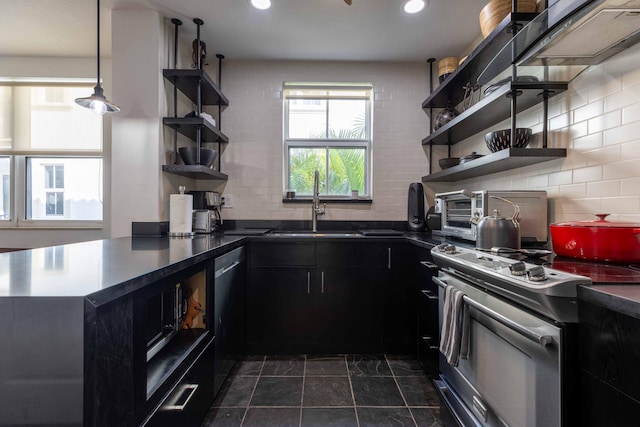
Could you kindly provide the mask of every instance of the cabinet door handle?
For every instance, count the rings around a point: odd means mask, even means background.
[[[171,404],[166,405],[163,409],[175,411],[183,411],[192,397],[195,393],[199,386],[198,384],[187,384],[183,386],[180,392],[176,397]],[[181,398],[185,393],[189,393],[183,401]],[[177,402],[182,401],[182,404]]]
[[[438,300],[438,296],[433,294],[433,292],[429,290],[421,290],[420,292],[426,297],[430,300]]]
[[[240,265],[240,261],[236,261],[230,265],[226,267],[221,268],[216,271],[214,276],[215,278],[219,278],[219,277],[233,269],[239,265]]]
[[[308,272],[307,273],[307,293],[310,294],[310,274],[312,273]]]
[[[439,349],[439,345],[436,345],[432,344],[432,340],[434,339],[430,336],[422,336],[421,338],[423,342],[427,345],[430,350],[434,350]]]
[[[322,271],[321,274],[321,293],[324,294],[324,271]]]
[[[391,267],[392,248],[391,250],[391,248],[388,248],[388,268],[390,271]]]
[[[438,267],[437,265],[431,262],[427,261],[420,261],[420,264],[427,268],[432,269],[437,269]]]

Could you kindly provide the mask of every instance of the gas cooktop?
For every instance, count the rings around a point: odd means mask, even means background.
[[[578,275],[519,259],[514,259],[500,255],[445,243],[435,247],[431,251],[435,263],[445,272],[469,281],[481,289],[485,289],[524,306],[543,315],[562,322],[577,322],[577,309],[576,302],[578,285],[589,285],[593,282],[589,277]]]
[[[575,285],[592,283],[588,277],[552,268],[544,263],[536,262],[537,258],[533,258],[534,264],[528,259],[519,259],[463,247],[459,247],[449,244],[444,244],[436,247],[431,251],[437,264],[454,268],[472,276],[502,283],[508,283],[513,286],[536,293],[558,296],[574,297],[577,293]]]
[[[594,284],[640,284],[640,265],[636,264],[622,263],[614,263],[599,261],[588,261],[571,258],[556,256],[550,251],[534,249],[524,249],[520,251],[513,250],[509,252],[500,251],[492,254],[515,260],[522,261],[529,264],[540,265],[547,268],[562,271],[568,273],[589,277]]]

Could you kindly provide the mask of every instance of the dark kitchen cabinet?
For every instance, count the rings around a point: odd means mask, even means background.
[[[419,247],[413,247],[412,259],[413,269],[416,273],[412,290],[416,303],[416,310],[417,330],[415,335],[417,352],[417,357],[427,375],[434,376],[438,375],[439,331],[438,306],[439,301],[437,285],[433,282],[432,277],[437,275],[437,267],[434,263],[429,248]]]
[[[339,242],[318,242],[316,248],[316,279],[320,281],[319,314],[322,320],[319,341],[323,350],[329,352],[372,352],[381,351],[383,344],[384,309],[385,287],[390,280],[392,249],[389,243],[360,241],[341,241]]]
[[[312,326],[317,320],[313,314],[311,301],[310,290],[313,268],[285,267],[250,267],[247,284],[246,303],[246,348],[249,353],[304,353],[313,342]]]
[[[247,350],[251,353],[312,353],[371,352],[384,351],[385,337],[396,337],[385,326],[388,316],[387,309],[388,293],[393,287],[393,246],[386,242],[366,240],[359,241],[337,240],[313,241],[309,239],[301,239],[294,243],[269,240],[252,241],[249,246],[250,260],[246,299],[247,321]],[[393,319],[404,316],[408,308],[402,306],[400,311]]]
[[[580,393],[579,402],[580,426],[600,426],[604,425],[627,426],[636,426],[640,417],[640,384],[637,379],[640,375],[640,319],[625,315],[601,306],[580,300],[579,305],[579,335]]]
[[[246,348],[248,353],[288,353],[305,352],[308,345],[313,344],[312,328],[311,324],[317,320],[312,314],[311,286],[315,278],[315,243],[294,241],[278,242],[260,240],[251,242],[248,249],[249,263],[246,292]]]
[[[245,259],[245,247],[240,247],[229,253],[216,258],[214,262],[214,309],[213,314],[215,342],[215,370],[214,393],[218,392],[233,367],[234,363],[244,352],[244,315]]]

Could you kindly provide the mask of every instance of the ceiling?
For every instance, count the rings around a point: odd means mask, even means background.
[[[198,17],[204,21],[201,31],[201,38],[207,45],[209,53],[223,53],[228,59],[385,61],[404,62],[423,61],[431,57],[458,56],[480,35],[478,14],[488,0],[431,0],[423,11],[415,15],[407,15],[402,10],[404,0],[353,0],[352,6],[346,5],[343,0],[272,0],[273,7],[266,12],[253,9],[247,0],[101,0],[101,52],[103,56],[110,56],[110,11],[114,9],[156,9],[168,18],[180,18],[183,22],[180,31],[181,36],[189,39],[195,38],[196,26],[191,19]],[[58,56],[83,57],[95,55],[95,44],[96,0],[0,0],[3,12],[0,16],[0,55],[15,56]]]

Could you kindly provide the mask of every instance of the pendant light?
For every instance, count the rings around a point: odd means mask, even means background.
[[[86,108],[90,109],[97,114],[112,113],[120,111],[120,107],[106,99],[102,86],[101,88],[100,73],[100,0],[97,0],[97,83],[94,89],[94,93],[89,97],[75,99],[76,104]]]

